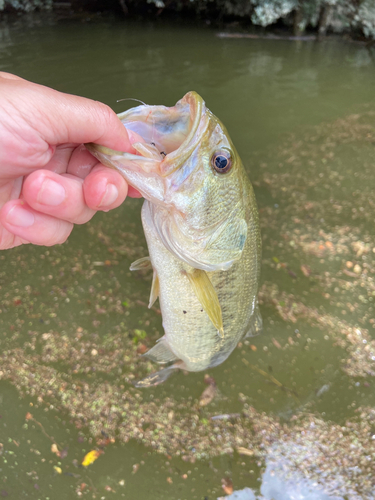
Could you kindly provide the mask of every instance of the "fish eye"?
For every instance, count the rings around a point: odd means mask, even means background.
[[[211,160],[213,168],[219,173],[226,173],[231,169],[232,165],[232,160],[231,156],[229,152],[224,150],[219,150],[221,151],[217,151],[212,155]]]

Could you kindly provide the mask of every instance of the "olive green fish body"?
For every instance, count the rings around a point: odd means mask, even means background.
[[[259,261],[259,231],[256,211],[251,210],[250,203],[253,197],[251,186],[249,186],[249,209],[248,219],[253,228],[253,238],[248,237],[241,256],[228,270],[208,272],[209,279],[217,293],[223,316],[224,337],[220,337],[193,290],[186,274],[194,272],[194,268],[177,258],[165,247],[153,225],[149,203],[145,202],[142,212],[142,219],[153,268],[157,272],[160,290],[159,299],[165,334],[163,341],[178,359],[182,360],[184,364],[183,368],[189,371],[199,371],[221,364],[234,349],[241,338],[251,330],[252,322],[256,315]],[[255,334],[256,324],[251,333]]]
[[[159,296],[165,334],[146,355],[152,360],[161,363],[168,363],[167,367],[139,382],[136,386],[145,387],[163,382],[175,369],[182,368],[189,371],[200,371],[220,364],[228,357],[243,336],[257,334],[262,327],[257,302],[261,246],[257,207],[252,187],[237,153],[224,126],[206,107],[202,99],[191,91],[172,108],[161,106],[140,106],[120,115],[124,125],[140,135],[145,142],[134,145],[139,154],[135,155],[111,151],[100,146],[88,145],[90,151],[105,164],[119,170],[130,184],[139,189],[146,199],[142,211],[142,220],[154,274],[150,304]],[[139,259],[131,269],[142,268],[146,259]]]

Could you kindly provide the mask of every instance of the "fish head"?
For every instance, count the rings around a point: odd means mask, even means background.
[[[196,92],[189,92],[173,107],[141,105],[118,115],[125,127],[143,139],[133,144],[137,154],[119,152],[94,144],[87,145],[88,149],[103,163],[121,172],[129,184],[136,188],[150,203],[149,217],[163,243],[174,255],[194,268],[211,271],[228,269],[241,255],[247,236],[246,208],[251,187],[238,154],[223,124],[207,109],[203,100]]]

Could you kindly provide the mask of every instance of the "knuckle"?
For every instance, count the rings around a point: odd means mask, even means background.
[[[82,206],[80,210],[75,211],[75,213],[70,214],[70,216],[64,219],[73,224],[81,225],[87,223],[92,218],[95,213],[95,211],[90,208],[85,204],[86,205]]]
[[[107,105],[99,102],[98,111],[100,116],[99,117],[102,124],[103,132],[103,136],[105,132],[114,122],[114,117],[116,116],[113,110]]]
[[[63,221],[59,221],[55,226],[54,230],[48,239],[48,241],[41,244],[48,246],[52,246],[56,244],[61,244],[65,242],[71,233],[73,228],[73,223]]]

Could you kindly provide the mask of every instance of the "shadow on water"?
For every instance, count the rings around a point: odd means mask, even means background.
[[[147,253],[140,218],[141,200],[127,200],[119,209],[107,214],[97,214],[89,224],[76,228],[66,245],[50,248],[19,248],[0,254],[0,380],[0,425],[1,495],[13,498],[92,498],[215,499],[235,488],[237,498],[328,500],[333,499],[369,499],[375,496],[374,444],[375,440],[375,352],[373,303],[375,295],[375,244],[373,231],[375,140],[375,108],[372,102],[375,69],[366,48],[332,41],[323,43],[217,39],[213,31],[201,27],[120,22],[112,18],[96,18],[91,21],[49,19],[43,22],[0,24],[0,69],[58,89],[105,101],[119,112],[129,105],[115,100],[132,96],[148,103],[171,105],[192,88],[202,94],[211,110],[224,121],[249,171],[257,195],[263,234],[263,260],[260,298],[264,323],[264,335],[243,341],[224,364],[210,371],[218,387],[209,405],[198,404],[205,386],[204,373],[176,374],[163,385],[142,392],[130,384],[156,368],[139,355],[163,334],[159,308],[147,309],[151,277],[148,272],[130,273],[129,264]],[[97,452],[91,464],[83,468],[82,459],[91,451]]]

